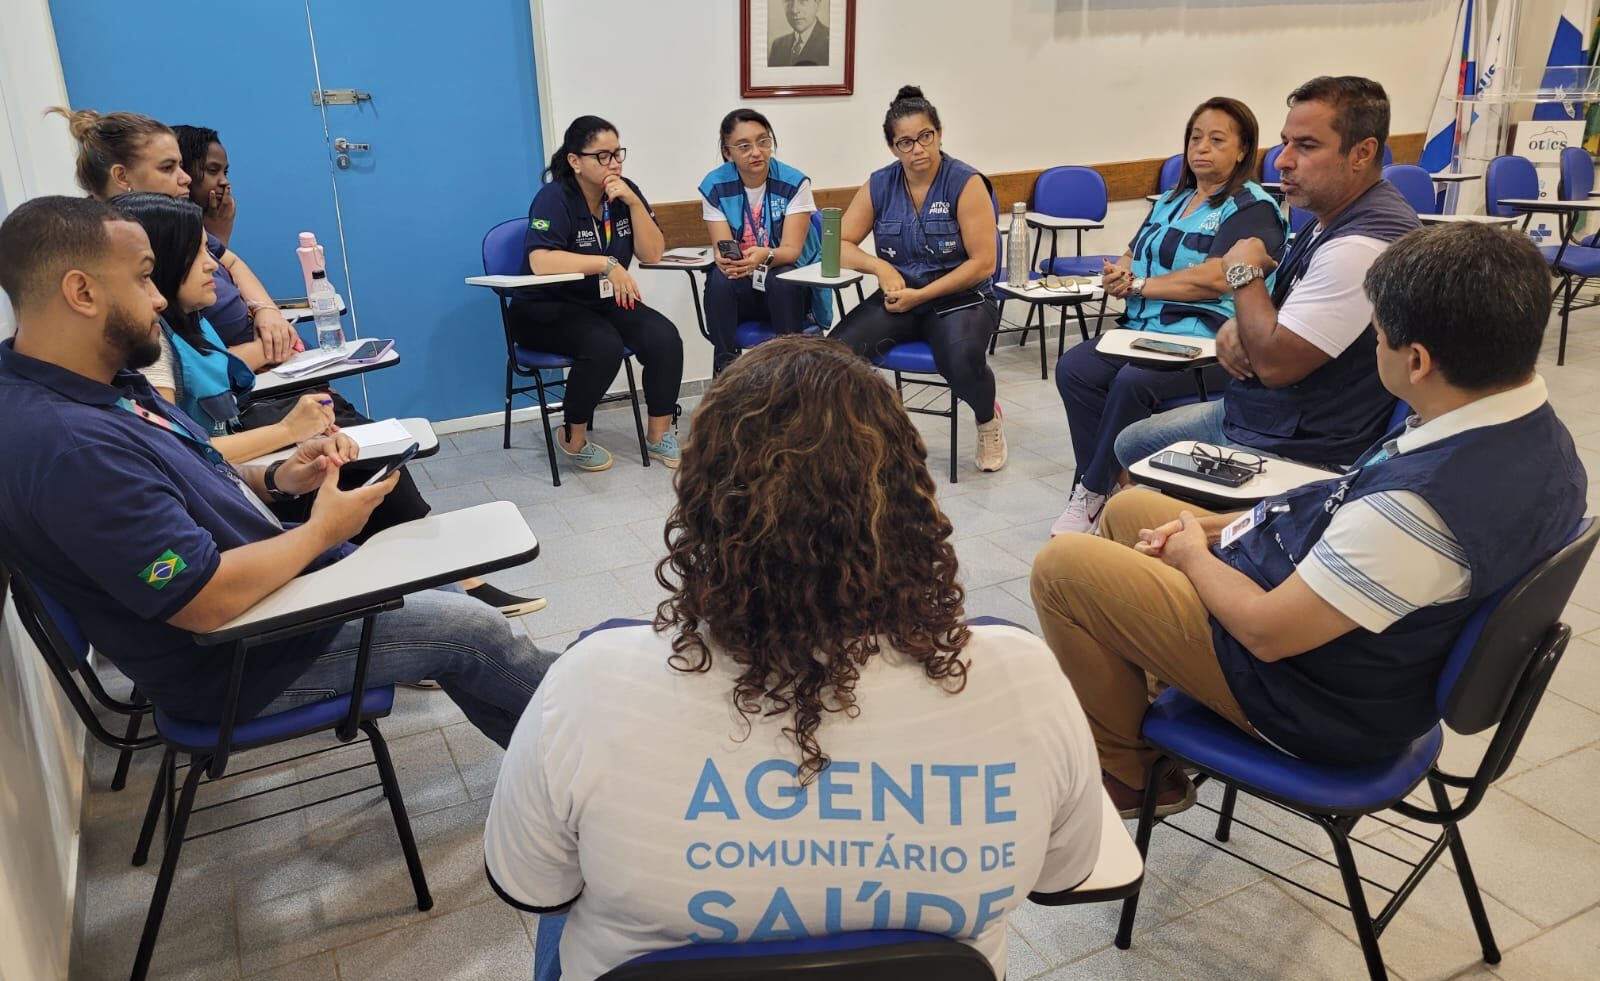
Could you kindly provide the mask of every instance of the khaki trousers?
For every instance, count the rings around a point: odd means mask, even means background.
[[[1044,636],[1072,684],[1088,717],[1103,769],[1131,788],[1142,789],[1157,754],[1140,738],[1141,723],[1150,701],[1150,677],[1178,688],[1248,733],[1255,734],[1229,689],[1216,658],[1207,611],[1187,576],[1132,548],[1141,528],[1154,528],[1175,519],[1184,508],[1200,516],[1208,512],[1146,489],[1129,489],[1111,497],[1101,519],[1101,537],[1079,534],[1058,535],[1034,558],[1030,588]]]

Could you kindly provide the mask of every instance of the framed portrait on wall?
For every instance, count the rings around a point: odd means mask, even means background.
[[[855,0],[740,0],[741,54],[741,98],[853,94]]]

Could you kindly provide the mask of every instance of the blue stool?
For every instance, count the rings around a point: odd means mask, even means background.
[[[873,359],[875,365],[893,371],[896,389],[906,412],[942,417],[950,419],[950,482],[958,482],[957,466],[957,415],[958,401],[954,392],[942,378],[929,345],[922,341],[910,341],[894,345],[886,352]],[[949,393],[948,408],[940,409],[905,404],[902,373],[934,376],[940,380],[917,379],[917,383],[933,387],[946,389]]]

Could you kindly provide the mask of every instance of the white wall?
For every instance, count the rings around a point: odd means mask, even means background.
[[[1361,74],[1382,81],[1392,98],[1394,132],[1424,131],[1435,99],[1457,4],[1454,0],[1373,0],[1341,3],[1286,0],[1023,0],[986,4],[965,0],[861,0],[857,4],[855,94],[848,97],[740,100],[737,0],[612,0],[599,20],[594,5],[583,0],[543,0],[551,147],[568,121],[587,112],[616,122],[631,153],[626,170],[653,201],[691,200],[700,179],[717,163],[717,124],[726,111],[746,102],[770,116],[779,137],[779,155],[824,187],[856,185],[891,158],[880,133],[884,110],[901,83],[919,83],[941,112],[947,151],[988,172],[1168,156],[1181,148],[1181,128],[1194,104],[1213,93],[1238,97],[1253,106],[1269,139],[1281,124],[1285,96],[1296,84],[1318,74]],[[709,375],[710,349],[693,328],[693,312],[681,272],[643,278],[647,299],[674,319],[686,337],[686,379]],[[1086,238],[1086,250],[1120,252],[1146,212],[1144,202],[1113,204],[1106,231]]]
[[[75,887],[83,770],[84,732],[18,624],[9,600],[0,612],[0,977],[8,981],[58,981],[67,977]],[[62,126],[47,128],[37,114],[36,106],[65,103],[65,94],[46,0],[6,0],[0,7],[0,218],[27,198],[48,193],[77,193],[72,184],[72,151]],[[0,338],[13,332],[12,311],[0,294]]]

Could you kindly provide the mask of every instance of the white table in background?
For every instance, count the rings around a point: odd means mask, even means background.
[[[866,275],[858,271],[841,268],[839,275],[831,277],[822,275],[820,261],[782,273],[779,278],[789,281],[833,290],[842,320],[846,312],[842,292],[847,288],[854,286],[858,296],[858,303],[864,301],[864,293],[861,284]]]
[[[1474,223],[1492,225],[1513,225],[1519,221],[1518,217],[1510,216],[1505,217],[1479,214],[1425,214],[1419,213],[1418,218],[1424,224],[1469,223]]]
[[[706,340],[711,340],[695,276],[696,272],[707,274],[715,264],[711,246],[668,250],[661,261],[652,263],[641,262],[638,268],[650,270],[680,270],[687,273],[699,331]]]
[[[1558,238],[1559,248],[1550,261],[1552,267],[1558,265],[1568,244],[1575,218],[1581,214],[1600,211],[1600,199],[1573,200],[1504,198],[1496,202],[1501,206],[1509,207],[1523,214],[1525,229],[1534,214],[1544,213],[1556,215],[1558,220]]]
[[[1072,308],[1077,318],[1082,339],[1088,341],[1090,336],[1082,306],[1088,302],[1104,299],[1104,292],[1097,287],[1099,277],[1088,277],[1094,285],[1081,286],[1075,290],[1049,289],[1045,286],[1046,279],[1032,279],[1026,287],[1013,287],[1002,281],[994,285],[998,300],[1018,300],[1030,304],[1030,312],[1021,331],[1030,330],[1034,307],[1040,310],[1040,353],[1041,379],[1048,377],[1047,351],[1044,341],[1044,307],[1055,306],[1059,311],[1057,359],[1064,353],[1064,338],[1068,306]],[[1015,327],[1004,332],[1015,331]],[[1073,279],[1083,277],[1063,277]]]
[[[1264,456],[1264,470],[1238,487],[1229,487],[1184,474],[1151,467],[1150,458],[1135,462],[1128,470],[1137,481],[1184,498],[1196,500],[1206,506],[1223,512],[1248,508],[1261,500],[1281,495],[1297,487],[1338,476],[1334,472],[1277,458]],[[1173,451],[1188,455],[1197,441],[1186,440],[1172,444],[1160,452]]]
[[[407,432],[410,438],[370,447],[363,447],[360,458],[362,462],[380,461],[399,454],[412,442],[417,442],[419,449],[412,459],[421,459],[437,454],[439,446],[438,436],[427,419],[419,417],[395,419]],[[246,461],[238,465],[266,465],[291,456],[295,450],[293,446]],[[363,428],[357,426],[345,430]]]
[[[1105,228],[1103,221],[1079,218],[1058,217],[1036,212],[1028,212],[1025,217],[1029,227],[1049,234],[1051,243],[1050,258],[1052,262],[1059,257],[1057,237],[1060,232],[1069,231],[1076,233],[1077,255],[1083,255],[1083,232]],[[1044,236],[1040,235],[1035,241],[1030,265],[1034,270],[1039,268],[1039,250]]]
[[[308,389],[321,387],[336,379],[364,373],[389,367],[399,363],[401,358],[397,348],[393,346],[380,357],[372,361],[358,364],[347,361],[340,361],[290,378],[271,370],[258,374],[250,398],[257,399],[267,396],[277,396]],[[362,342],[363,338],[356,338],[346,342],[346,346],[352,347]]]

